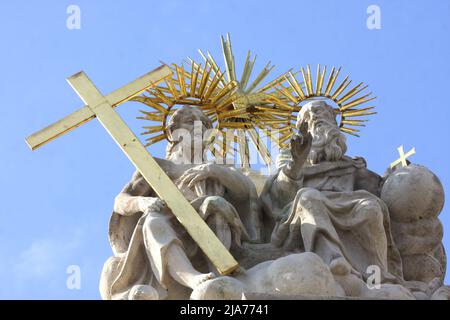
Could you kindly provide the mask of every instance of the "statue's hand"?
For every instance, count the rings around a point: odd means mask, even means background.
[[[210,163],[206,164],[202,164],[189,169],[179,178],[181,188],[182,187],[186,187],[190,188],[194,187],[196,183],[207,179],[208,178],[215,178],[219,176],[220,170],[220,166]]]
[[[138,199],[138,203],[139,211],[144,212],[144,213],[149,211],[158,212],[162,210],[166,207],[166,203],[161,199],[154,197],[139,197]]]
[[[290,145],[293,161],[303,165],[307,158],[311,149],[312,139],[311,133],[308,130],[308,126],[307,122],[303,122],[299,130],[302,136],[296,135],[292,138]]]
[[[290,149],[292,160],[283,169],[284,173],[294,180],[300,179],[301,175],[302,168],[307,159],[311,149],[312,141],[312,137],[308,130],[308,126],[305,121],[300,128],[301,136],[295,135],[292,139],[290,143]]]

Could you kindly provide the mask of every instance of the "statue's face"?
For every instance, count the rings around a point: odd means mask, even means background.
[[[340,159],[345,153],[347,148],[345,143],[346,139],[340,131],[336,121],[333,109],[323,101],[314,101],[303,106],[298,116],[297,125],[298,129],[306,121],[308,125],[308,130],[312,136],[312,147],[309,156],[309,162],[314,164],[323,161],[335,161]]]
[[[312,144],[319,147],[324,145],[330,140],[334,138],[340,134],[340,132],[336,122],[334,113],[331,107],[328,106],[325,102],[321,101],[315,101],[305,105],[302,109],[299,115],[298,124],[297,122],[298,128],[301,124],[301,123],[306,121],[308,124],[308,130],[311,134],[313,138]]]
[[[175,157],[179,157],[189,159],[195,154],[202,155],[205,149],[206,143],[204,140],[204,135],[207,129],[212,127],[211,121],[202,112],[202,111],[194,107],[185,106],[173,113],[167,127],[168,132],[172,141],[170,145],[170,154]],[[172,147],[179,145],[175,155],[172,152]]]
[[[193,131],[199,131],[200,127],[204,132],[210,126],[209,121],[203,113],[198,109],[191,107],[184,107],[176,111],[173,115],[169,123],[168,128],[169,132],[173,132],[179,129],[184,129],[193,134],[198,132]]]
[[[202,111],[196,108],[188,106],[184,106],[173,114],[168,125],[168,130],[171,136],[174,137],[177,130],[181,132],[182,131],[183,138],[185,132],[190,134],[192,143],[196,139],[202,139],[204,132],[212,126],[210,121],[202,112]]]

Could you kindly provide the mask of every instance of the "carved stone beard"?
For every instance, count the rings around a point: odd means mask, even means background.
[[[308,157],[308,162],[311,164],[316,164],[323,161],[329,161],[331,162],[340,160],[344,155],[347,150],[346,138],[335,125],[331,124],[326,124],[322,122],[322,127],[319,128],[315,126],[311,132],[313,139],[312,143],[311,150]]]

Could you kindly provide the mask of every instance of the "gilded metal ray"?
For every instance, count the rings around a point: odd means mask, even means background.
[[[322,98],[331,100],[336,107],[336,111],[340,116],[340,127],[343,132],[353,135],[358,136],[355,132],[360,131],[351,127],[358,127],[365,126],[360,122],[368,121],[364,119],[360,120],[348,119],[346,118],[365,116],[376,114],[376,112],[367,112],[375,107],[361,107],[366,103],[375,99],[372,95],[372,92],[364,93],[368,86],[361,82],[354,86],[351,86],[352,80],[350,80],[348,75],[341,81],[337,81],[341,68],[332,67],[327,78],[327,67],[318,65],[314,82],[310,66],[308,64],[306,68],[301,67],[300,71],[304,85],[302,86],[294,75],[290,72],[285,78],[286,81],[278,83],[274,86],[275,91],[285,98],[281,101],[275,101],[276,107],[270,113],[282,116],[286,109],[286,101],[293,102],[297,110],[301,108],[301,104],[309,100]],[[290,126],[295,126],[292,121]],[[288,86],[284,86],[284,83]]]
[[[147,145],[169,138],[166,131],[168,117],[182,105],[190,105],[201,109],[211,120],[215,129],[223,134],[232,131],[236,133],[233,138],[241,158],[241,163],[246,164],[250,162],[249,142],[251,141],[265,163],[269,166],[272,160],[266,144],[261,138],[264,134],[281,147],[285,147],[296,130],[295,125],[297,115],[305,101],[316,99],[329,99],[336,105],[335,111],[340,117],[340,127],[343,132],[357,136],[358,127],[365,127],[366,116],[373,115],[373,106],[366,107],[362,106],[375,98],[371,93],[364,93],[368,86],[361,82],[352,86],[352,82],[347,75],[343,80],[339,80],[341,68],[331,67],[329,73],[326,66],[318,66],[314,73],[310,66],[302,67],[296,72],[290,70],[264,83],[263,82],[275,67],[269,62],[253,78],[252,73],[255,68],[256,56],[248,51],[243,64],[242,73],[238,76],[230,35],[221,38],[221,44],[224,61],[224,72],[209,51],[198,50],[204,61],[199,63],[188,57],[188,66],[172,64],[173,76],[162,83],[149,89],[143,94],[132,99],[148,106],[149,110],[141,110],[142,115],[138,118],[153,122],[152,125],[145,126],[143,134],[148,136]],[[210,148],[213,153],[225,155],[228,148],[221,139],[214,139]],[[300,73],[302,80],[296,78]]]

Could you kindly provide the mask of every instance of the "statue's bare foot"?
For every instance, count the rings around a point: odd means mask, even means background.
[[[214,273],[210,272],[211,273],[202,273],[191,277],[191,279],[189,279],[188,286],[192,289],[194,289],[204,282],[212,279],[216,277]]]
[[[352,274],[358,277],[361,277],[361,274],[353,268],[347,260],[343,257],[339,257],[331,261],[330,266],[329,266],[332,273],[336,276],[345,276],[351,274]]]
[[[333,274],[333,275],[340,276],[344,276],[350,274],[352,269],[351,265],[348,263],[346,259],[342,257],[339,257],[330,262],[330,269]]]
[[[346,296],[361,296],[366,289],[366,283],[361,279],[360,275],[357,271],[353,269],[349,262],[343,257],[338,257],[332,260],[329,267],[336,281],[345,293]]]
[[[133,286],[129,293],[128,298],[130,300],[159,300],[160,298],[158,293],[156,289],[149,285],[137,285]]]
[[[343,290],[344,291],[346,296],[350,296],[357,297],[362,296],[364,292],[368,290],[367,287],[366,283],[360,278],[354,275],[354,274],[349,273],[345,275],[338,275],[334,274],[334,278],[335,280]]]
[[[234,278],[226,276],[221,276],[210,280],[206,281],[201,284],[194,289],[191,294],[190,299],[195,300],[240,300],[244,298],[244,287],[242,282]]]

